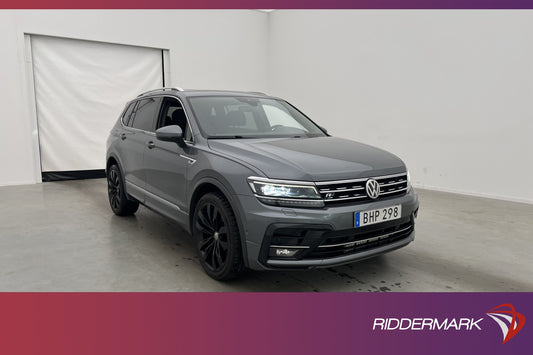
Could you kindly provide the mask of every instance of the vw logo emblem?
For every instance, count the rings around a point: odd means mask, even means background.
[[[366,192],[369,198],[370,197],[372,199],[376,199],[380,194],[380,187],[379,183],[376,180],[372,179],[368,179],[366,183]]]

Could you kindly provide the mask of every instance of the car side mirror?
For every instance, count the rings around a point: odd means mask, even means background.
[[[176,125],[168,125],[170,126],[161,127],[155,131],[156,137],[158,140],[177,143],[180,147],[184,147],[185,143],[183,137],[183,132],[180,126]]]

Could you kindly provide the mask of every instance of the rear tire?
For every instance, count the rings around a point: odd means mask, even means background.
[[[113,165],[107,170],[108,194],[110,206],[112,210],[116,215],[121,216],[126,216],[134,214],[138,210],[139,206],[139,202],[130,200],[125,192],[123,179],[120,170],[117,165]]]
[[[240,236],[235,216],[229,203],[223,195],[219,193],[208,193],[201,197],[196,206],[193,217],[192,232],[200,259],[201,264],[207,274],[215,280],[229,280],[235,278],[241,274],[244,269]]]

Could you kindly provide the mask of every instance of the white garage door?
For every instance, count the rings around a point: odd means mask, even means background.
[[[162,50],[147,48],[42,36],[31,36],[32,53],[42,174],[43,181],[67,178],[86,177],[102,174],[105,164],[105,152],[106,140],[109,132],[127,101],[133,98],[141,92],[163,86],[163,71]]]

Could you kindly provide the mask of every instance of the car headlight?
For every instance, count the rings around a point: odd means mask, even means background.
[[[323,207],[324,203],[321,197],[313,183],[308,182],[288,181],[274,180],[258,177],[248,177],[248,183],[256,197],[262,202],[269,205],[288,207]]]
[[[411,182],[410,173],[408,169],[407,174],[407,188],[406,192],[409,192],[410,191],[412,187]]]

